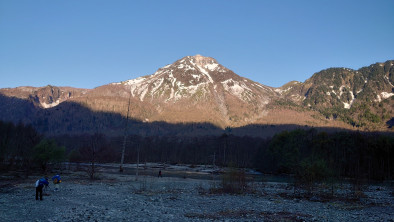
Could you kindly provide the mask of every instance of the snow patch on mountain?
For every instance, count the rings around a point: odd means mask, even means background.
[[[192,74],[192,77],[195,79],[197,79],[197,81],[200,81],[201,75]]]
[[[282,95],[284,93],[285,93],[293,88],[294,87],[288,87],[288,88],[281,90],[283,89],[278,89],[280,88],[273,90],[276,92],[277,92]]]
[[[48,104],[44,102],[40,103],[42,107],[46,109],[54,107],[60,104],[60,100],[59,99],[54,102]]]
[[[147,78],[142,77],[138,77],[138,78],[125,81],[124,83],[127,85],[137,85],[145,80]]]
[[[211,71],[215,71],[215,70],[218,66],[218,64],[214,63],[212,64],[208,64],[203,67]]]
[[[394,93],[382,92],[381,93],[376,95],[376,99],[373,101],[378,102],[380,102],[384,99],[391,98],[389,97],[394,96]]]
[[[153,87],[151,91],[152,93],[152,98],[155,93],[160,87],[164,81],[164,78],[159,78],[159,79],[153,82]]]
[[[389,83],[391,87],[394,87],[394,86],[390,81],[388,76],[384,76],[385,80]]]
[[[394,93],[382,92],[381,95],[383,98],[384,99],[391,98],[389,97],[394,96]]]
[[[148,86],[148,84],[144,84],[146,85],[142,85],[138,90],[138,94],[141,96],[139,97],[142,102],[145,96],[148,91],[149,84]]]
[[[223,81],[222,83],[225,90],[228,91],[237,96],[240,97],[243,92],[244,92],[244,88],[240,86],[238,82],[234,82],[231,78],[230,80]],[[229,84],[230,83],[232,84]]]
[[[207,77],[209,81],[209,82],[213,83],[214,82],[212,78],[208,72],[203,68],[199,66],[196,66],[200,69],[201,73],[203,73],[206,77],[207,75]]]
[[[277,89],[274,90],[271,88],[265,86],[258,83],[255,83],[251,85],[256,86],[266,91],[268,91],[272,92],[276,90]]]
[[[173,74],[172,72],[171,72],[168,77],[168,78],[170,81],[172,85],[173,88],[175,85],[176,79]]]
[[[141,93],[141,89],[144,85],[140,84],[144,82],[145,78],[141,77],[133,80],[130,80],[126,81],[125,85],[126,84],[132,86],[130,87],[130,91],[133,97],[137,95],[135,93],[139,94]],[[137,92],[134,91],[138,90],[137,91]]]
[[[184,86],[183,85],[179,87],[180,91],[188,92],[187,93],[187,94],[191,94],[191,95],[195,94],[200,88],[204,93],[208,92],[205,90],[205,86],[208,84],[204,82],[202,83],[200,83],[196,85]]]
[[[343,102],[345,110],[346,109],[350,109],[351,108],[351,104]]]
[[[254,84],[254,85],[263,89],[265,88],[261,85],[259,84],[258,84]]]
[[[342,85],[339,89],[339,96],[342,96],[343,93],[343,89],[347,87],[344,85]]]
[[[251,89],[248,87],[242,82],[234,81],[233,79],[229,79],[221,82],[224,89],[229,92],[233,95],[238,97],[240,99],[245,101],[246,100],[250,100],[250,95],[253,94]]]
[[[197,70],[193,67],[192,67],[189,65],[181,63],[181,64],[176,67],[179,69],[183,69],[184,71],[193,70]]]
[[[330,91],[335,95],[337,95],[335,91],[334,90]],[[340,99],[339,95],[338,98]]]
[[[349,102],[350,103],[343,102],[345,110],[346,109],[350,109],[355,99],[355,98],[352,91],[350,91],[350,94],[352,98]]]

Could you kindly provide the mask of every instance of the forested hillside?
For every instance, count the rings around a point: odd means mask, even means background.
[[[391,126],[388,122],[393,118],[394,102],[394,61],[390,60],[383,63],[378,63],[356,70],[345,68],[330,68],[316,73],[309,79],[302,83],[293,82],[282,87],[287,89],[285,95],[297,104],[318,111],[329,120],[338,119],[359,129],[375,130],[384,127]]]

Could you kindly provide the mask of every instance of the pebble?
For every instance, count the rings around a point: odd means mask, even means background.
[[[313,195],[310,199],[288,198],[281,197],[278,193],[285,193],[292,194],[292,190],[287,190],[283,184],[266,184],[264,188],[265,195],[229,195],[225,194],[219,195],[206,194],[200,195],[195,185],[200,183],[204,190],[210,187],[211,181],[197,180],[187,180],[175,178],[168,178],[157,183],[153,177],[148,183],[145,191],[139,192],[139,183],[132,180],[120,184],[112,183],[112,189],[108,189],[105,183],[93,183],[86,185],[64,181],[61,192],[52,192],[41,202],[36,202],[32,194],[33,190],[20,186],[12,191],[5,193],[0,193],[0,199],[2,207],[0,211],[0,221],[48,221],[48,217],[54,221],[173,221],[209,221],[213,220],[226,221],[257,221],[272,220],[272,218],[264,218],[264,215],[273,215],[274,212],[278,218],[288,216],[294,220],[317,221],[367,221],[372,218],[376,221],[390,221],[393,217],[394,202],[389,189],[371,187],[365,192],[367,196],[357,205],[341,202],[321,202],[319,197]],[[56,200],[56,204],[52,203]]]

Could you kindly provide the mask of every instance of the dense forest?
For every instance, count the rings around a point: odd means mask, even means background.
[[[33,170],[41,170],[45,172],[48,170],[48,166],[56,164],[59,164],[65,160],[65,147],[59,147],[54,140],[48,139],[41,135],[30,125],[24,125],[23,123],[19,123],[16,125],[10,122],[4,122],[0,121],[0,166],[2,170],[23,170],[27,178]]]
[[[302,179],[316,181],[337,178],[348,178],[372,180],[391,180],[394,170],[394,135],[373,133],[345,132],[326,133],[312,128],[308,130],[302,129],[282,132],[269,139],[243,136],[244,137],[235,136],[226,131],[220,136],[179,137],[173,136],[128,136],[126,142],[125,163],[136,163],[139,156],[140,162],[159,162],[171,164],[188,164],[195,165],[200,164],[254,168],[264,173],[281,174],[290,174]],[[44,169],[49,165],[63,161],[78,162],[119,162],[124,137],[107,137],[103,134],[88,134],[76,136],[65,135],[51,138],[46,138],[38,133],[29,125],[0,122],[0,159],[3,167],[7,169],[16,168],[27,171],[33,168]]]

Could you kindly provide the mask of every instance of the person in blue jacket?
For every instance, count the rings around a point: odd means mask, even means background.
[[[40,200],[44,200],[42,198],[43,187],[46,186],[48,187],[49,185],[48,178],[45,177],[45,178],[40,179],[36,181],[36,200],[38,200],[38,192],[40,195]]]
[[[54,191],[58,191],[59,189],[59,185],[61,182],[61,178],[58,174],[52,177],[52,179],[55,189],[54,187]]]

